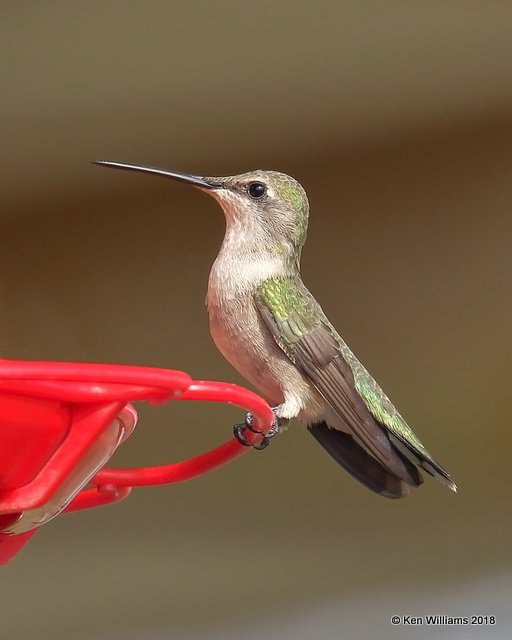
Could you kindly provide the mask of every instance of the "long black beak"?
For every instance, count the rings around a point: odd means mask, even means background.
[[[158,175],[179,181],[184,182],[203,189],[207,189],[222,188],[221,184],[210,181],[205,178],[175,171],[170,171],[165,169],[154,167],[104,160],[97,161],[92,164],[126,170],[143,172]]]

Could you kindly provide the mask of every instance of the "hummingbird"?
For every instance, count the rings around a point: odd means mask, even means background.
[[[303,283],[300,272],[300,260],[308,229],[309,203],[304,188],[293,178],[277,171],[257,170],[226,177],[204,177],[148,166],[103,160],[95,163],[104,166],[153,174],[190,184],[213,197],[223,209],[226,223],[224,239],[209,276],[206,302],[213,341],[228,362],[259,391],[272,407],[275,420],[270,436],[285,427],[291,419],[298,418],[316,440],[345,471],[375,493],[388,498],[401,498],[423,483],[420,468],[455,492],[457,487],[448,473],[431,455],[386,395],[337,332],[312,294]],[[243,436],[242,425],[235,425],[235,434],[242,444],[250,444]],[[248,413],[244,427],[253,430],[252,418]]]

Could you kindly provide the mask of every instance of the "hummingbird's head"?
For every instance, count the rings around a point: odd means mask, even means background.
[[[261,242],[263,247],[283,252],[288,251],[292,254],[299,252],[305,242],[307,230],[309,206],[306,194],[302,186],[293,178],[285,174],[274,171],[257,170],[234,176],[218,178],[205,178],[213,186],[208,191],[221,205],[225,214],[228,228],[236,229],[237,234],[243,234],[253,243]]]
[[[163,169],[108,161],[97,161],[100,165],[155,174],[191,184],[212,196],[219,202],[225,214],[228,232],[240,241],[250,244],[253,251],[271,252],[294,258],[298,258],[306,238],[309,209],[307,197],[303,187],[293,178],[280,172],[258,170],[227,177],[201,177]]]

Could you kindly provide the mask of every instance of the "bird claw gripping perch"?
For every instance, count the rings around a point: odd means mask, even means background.
[[[246,429],[253,433],[260,434],[262,433],[253,426],[253,415],[249,412],[246,413],[244,423],[234,425],[233,430],[234,437],[238,440],[239,443],[245,446],[251,446],[257,450],[262,450],[266,448],[273,437],[279,433],[279,421],[275,413],[274,409],[272,409],[274,413],[274,419],[271,428],[266,433],[260,442],[255,444],[246,439],[244,433]]]

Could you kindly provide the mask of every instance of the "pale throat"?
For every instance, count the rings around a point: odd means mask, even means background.
[[[290,275],[290,269],[287,260],[281,255],[270,252],[259,246],[259,239],[255,240],[254,235],[242,230],[236,232],[228,227],[219,253],[211,268],[208,284],[208,291],[206,301],[208,306],[221,304],[225,302],[237,300],[256,291],[260,284],[269,278]]]
[[[226,228],[224,238],[218,255],[210,271],[206,301],[208,306],[216,305],[239,299],[245,295],[254,293],[261,283],[269,278],[290,275],[292,274],[288,251],[282,251],[265,230],[245,212],[237,211],[241,204],[236,195],[232,195],[228,200],[220,197],[216,198],[223,208],[226,220]]]
[[[207,300],[208,305],[225,301],[237,299],[245,295],[254,293],[261,283],[269,278],[274,277],[289,275],[289,268],[283,257],[269,254],[262,251],[245,253],[236,248],[235,250],[224,242],[218,255],[212,266],[209,278]]]

